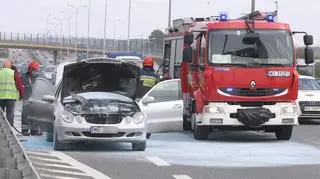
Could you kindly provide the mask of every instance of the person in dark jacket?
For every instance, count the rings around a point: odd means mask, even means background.
[[[143,67],[140,72],[140,78],[139,83],[137,88],[136,97],[139,98],[143,97],[151,88],[155,86],[158,81],[158,78],[154,70],[154,62],[152,58],[150,57],[145,57],[143,63]]]
[[[26,73],[22,75],[22,78],[25,90],[25,94],[23,99],[23,103],[27,103],[26,102],[30,97],[32,93],[32,89],[33,85],[36,80],[38,72],[40,68],[40,64],[36,61],[34,60],[29,63],[27,72]],[[25,115],[25,110],[26,110],[24,106],[25,104],[22,105],[21,121],[22,135],[27,136],[31,134],[32,135],[42,135],[42,132],[39,130],[32,129],[30,130],[31,123],[30,125]]]

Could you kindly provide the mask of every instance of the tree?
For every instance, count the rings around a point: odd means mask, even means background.
[[[163,32],[160,30],[155,30],[153,31],[152,31],[149,37],[149,40],[162,41],[164,38],[164,32]]]

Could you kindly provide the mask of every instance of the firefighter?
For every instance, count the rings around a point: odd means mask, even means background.
[[[22,78],[25,90],[25,94],[23,99],[23,103],[27,103],[26,102],[30,97],[32,93],[32,88],[35,81],[38,75],[37,75],[40,68],[40,64],[37,61],[33,60],[29,63],[28,68],[28,69],[26,73],[22,75]],[[26,110],[24,107],[25,104],[23,104],[22,109],[21,120],[22,134],[25,136],[29,136],[31,131],[31,135],[38,135],[42,135],[42,131],[38,130],[31,129],[29,133],[29,126],[32,124],[28,124],[27,117],[26,119],[24,110]]]
[[[15,104],[17,100],[19,100],[20,94],[22,97],[23,93],[23,85],[21,84],[21,80],[19,75],[13,70],[10,68],[12,68],[12,64],[10,60],[5,60],[3,64],[3,68],[0,71],[0,106],[2,110],[6,112],[6,117],[10,125],[13,126],[14,122],[14,118]]]
[[[144,96],[151,88],[155,86],[155,85],[158,81],[157,75],[155,73],[154,66],[154,62],[152,58],[148,56],[144,58],[143,63],[143,67],[140,72],[140,79],[137,91],[137,98],[140,98]]]

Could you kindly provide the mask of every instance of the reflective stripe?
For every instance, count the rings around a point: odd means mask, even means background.
[[[4,68],[0,70],[0,99],[15,99],[15,100],[19,99],[19,95],[15,82],[15,73],[12,69],[6,68]]]
[[[151,87],[151,89],[154,85],[155,87],[156,81],[157,83],[157,78],[153,76],[149,76],[144,75],[140,76],[140,80],[144,82],[143,83],[142,85],[146,87]]]

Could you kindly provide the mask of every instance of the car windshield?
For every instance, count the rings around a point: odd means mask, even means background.
[[[239,64],[246,65],[250,64],[257,65],[270,65],[293,66],[293,46],[291,34],[287,31],[281,30],[255,30],[255,33],[258,34],[256,38],[253,42],[249,43],[245,43],[246,30],[219,30],[217,31],[211,31],[209,34],[209,64],[216,65],[226,65],[224,64],[233,65]]]
[[[300,78],[299,81],[299,90],[320,90],[320,84],[314,79],[304,78]]]

